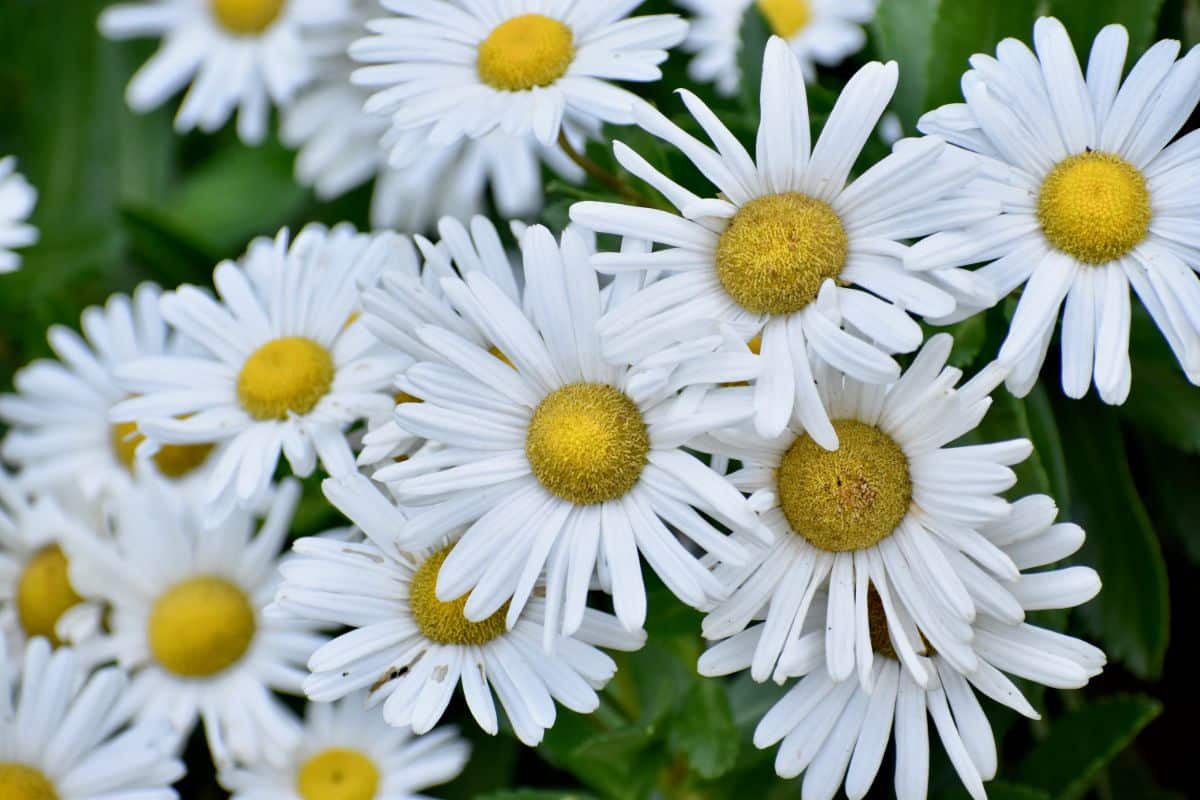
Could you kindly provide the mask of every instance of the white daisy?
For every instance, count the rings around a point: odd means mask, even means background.
[[[120,4],[105,9],[98,22],[102,34],[113,39],[160,37],[163,41],[157,53],[133,76],[125,96],[130,107],[139,113],[157,107],[191,83],[175,119],[175,128],[183,133],[196,128],[209,133],[222,127],[237,107],[237,131],[243,142],[261,143],[267,132],[271,104],[286,106],[301,87],[313,78],[315,53],[305,44],[304,33],[344,24],[350,14],[351,0],[150,0]]]
[[[82,535],[97,535],[96,528],[67,512],[48,493],[32,498],[4,469],[0,467],[0,636],[13,651],[21,649],[28,638],[43,636],[56,646],[62,642],[84,643],[100,629],[102,610],[98,604],[86,602],[76,591],[70,582],[67,559],[59,542],[66,528],[79,529]],[[92,664],[86,651],[84,661]]]
[[[16,172],[16,159],[12,156],[0,158],[0,274],[9,273],[19,268],[22,259],[13,250],[35,244],[38,239],[38,230],[27,222],[37,201],[37,192],[20,173]]]
[[[667,49],[682,41],[688,25],[674,15],[628,17],[643,0],[616,0],[607,3],[549,0],[477,0],[468,4],[433,0],[382,0],[393,16],[372,21],[367,27],[375,34],[353,44],[349,54],[358,61],[374,65],[357,70],[353,80],[376,91],[366,106],[369,112],[388,114],[398,135],[393,140],[393,166],[404,166],[465,137],[477,138],[498,128],[513,136],[532,135],[544,145],[554,145],[566,120],[575,120],[589,128],[598,122],[630,123],[635,96],[608,81],[653,81],[662,77],[658,65],[667,59]]]
[[[878,0],[676,0],[677,4],[691,12],[690,29],[682,48],[695,54],[689,66],[689,77],[699,82],[712,82],[723,95],[731,95],[737,92],[741,78],[739,63],[742,29],[747,11],[754,5],[762,13],[771,31],[786,40],[799,59],[804,78],[810,82],[815,80],[815,65],[833,66],[862,49],[867,40],[863,27],[873,19]]]
[[[178,796],[171,785],[184,775],[184,765],[175,757],[163,723],[143,722],[127,725],[119,709],[130,698],[125,676],[115,667],[89,674],[69,648],[54,650],[41,638],[31,641],[24,651],[9,653],[0,639],[0,797],[10,800],[175,800]]]
[[[301,742],[280,767],[264,762],[222,770],[218,780],[232,795],[233,800],[415,800],[419,791],[451,780],[461,772],[470,754],[470,746],[453,728],[444,727],[415,738],[410,730],[387,725],[379,714],[365,708],[365,695],[358,692],[337,703],[309,703]]]
[[[1007,610],[999,616],[983,602],[972,627],[979,665],[965,675],[919,636],[916,626],[901,606],[887,605],[884,592],[871,587],[854,623],[874,650],[860,677],[838,682],[825,670],[831,638],[826,629],[826,596],[817,596],[780,661],[780,678],[802,676],[763,718],[754,733],[754,744],[763,749],[782,742],[774,764],[778,774],[789,779],[804,772],[804,800],[831,800],[842,785],[851,800],[865,797],[875,778],[894,730],[896,759],[895,788],[898,800],[925,800],[928,786],[928,713],[956,772],[973,799],[986,798],[983,782],[995,777],[998,756],[991,728],[975,691],[1036,720],[1040,716],[1005,673],[1056,689],[1078,689],[1100,672],[1106,661],[1103,652],[1081,640],[1009,618]],[[1057,511],[1049,498],[1035,495],[1016,502],[1012,516],[981,527],[980,533],[1021,569],[1044,566],[1074,553],[1084,542],[1084,532],[1073,524],[1052,524]],[[699,671],[706,676],[723,675],[751,667],[761,638],[768,635],[769,620],[715,645],[700,658]],[[1098,578],[1087,568],[1073,567],[1081,577],[1090,573],[1091,592],[1066,596],[1046,592],[1056,572],[1024,573],[1013,586],[1018,602],[1015,611],[1073,607],[1089,600],[1099,588]],[[919,682],[900,660],[913,651],[928,681]]]
[[[744,342],[761,335],[761,376],[755,380],[755,425],[764,436],[778,435],[796,408],[807,431],[825,448],[837,447],[837,437],[818,400],[809,352],[864,382],[885,383],[899,376],[899,366],[889,353],[913,351],[922,342],[922,330],[906,311],[935,318],[954,312],[958,294],[988,296],[990,287],[964,270],[914,271],[903,267],[907,239],[996,214],[996,201],[949,201],[945,196],[966,183],[976,171],[975,159],[933,138],[900,141],[894,153],[848,184],[849,172],[892,95],[897,81],[897,64],[868,64],[848,82],[813,149],[799,61],[783,40],[773,36],[765,53],[756,162],[713,112],[689,91],[679,92],[692,114],[717,147],[714,152],[645,103],[636,107],[637,124],[680,149],[720,189],[720,197],[702,199],[665,176],[625,145],[615,143],[616,157],[624,167],[659,190],[682,214],[610,203],[582,202],[571,207],[571,219],[591,229],[658,242],[664,249],[644,253],[598,254],[592,262],[602,272],[664,270],[670,273],[600,319],[605,357],[618,364],[636,361],[675,341],[687,341],[719,323],[733,328]]]
[[[310,475],[318,457],[331,475],[354,467],[344,431],[355,421],[387,413],[394,403],[388,385],[405,363],[398,355],[382,349],[357,318],[360,281],[368,284],[405,257],[406,248],[395,234],[363,235],[344,225],[329,230],[310,224],[290,244],[286,229],[274,239],[255,240],[241,262],[224,261],[213,273],[219,299],[195,286],[183,286],[161,298],[162,315],[200,349],[196,354],[147,357],[122,366],[117,372],[135,396],[115,406],[113,420],[136,423],[149,438],[166,443],[224,442],[207,479],[202,498],[218,519],[235,505],[251,503],[267,491],[282,452],[296,475]]]
[[[616,672],[616,665],[599,647],[634,651],[644,644],[645,632],[625,630],[613,616],[585,608],[574,636],[556,637],[554,654],[544,653],[545,621],[554,599],[535,595],[507,625],[505,608],[498,609],[476,622],[464,615],[465,596],[443,603],[434,592],[451,546],[449,539],[435,539],[429,548],[401,545],[394,535],[407,518],[364,477],[325,480],[326,497],[367,534],[368,540],[357,543],[317,537],[298,540],[293,547],[300,556],[285,563],[276,607],[280,613],[354,629],[319,649],[308,662],[313,674],[304,685],[309,699],[323,703],[369,687],[371,704],[383,703],[382,717],[393,726],[410,726],[418,735],[430,730],[440,719],[460,682],[469,710],[483,730],[494,735],[499,728],[492,692],[499,700],[519,740],[534,747],[555,721],[557,702],[578,713],[590,713],[599,706],[597,692]]]
[[[676,406],[677,391],[690,385],[735,380],[747,374],[750,354],[715,354],[721,337],[702,338],[631,366],[615,366],[601,359],[595,320],[638,286],[635,278],[602,294],[588,259],[590,251],[579,232],[568,228],[560,246],[544,227],[530,227],[523,238],[524,310],[481,269],[441,281],[453,309],[466,321],[417,325],[410,334],[439,356],[411,367],[397,385],[423,402],[400,404],[395,413],[401,429],[439,444],[376,472],[376,479],[394,485],[399,501],[419,511],[396,533],[406,546],[425,547],[463,524],[470,524],[437,583],[439,599],[454,599],[473,589],[464,611],[470,620],[487,619],[509,601],[508,621],[516,621],[539,578],[547,582],[547,636],[578,629],[594,576],[612,590],[617,617],[632,630],[643,625],[646,609],[639,553],[683,602],[702,608],[722,592],[718,581],[666,526],[671,524],[702,549],[737,562],[748,554],[701,514],[732,528],[768,535],[734,487],[681,447],[699,433],[743,420],[751,413],[745,403],[731,402],[730,389],[715,389],[682,412]],[[469,326],[481,331],[508,363],[458,331]],[[690,368],[677,368],[680,361],[703,352]],[[383,317],[382,323],[412,324]]]
[[[1037,378],[1065,300],[1062,330],[1062,381],[1065,394],[1081,398],[1093,381],[1103,401],[1119,405],[1127,397],[1132,379],[1129,355],[1130,284],[1162,331],[1192,383],[1200,384],[1200,259],[1199,210],[1193,200],[1196,177],[1200,172],[1200,131],[1171,142],[1200,100],[1200,49],[1194,48],[1178,62],[1179,41],[1158,41],[1121,81],[1129,37],[1124,27],[1113,24],[1102,29],[1093,43],[1085,79],[1065,28],[1054,18],[1041,18],[1034,27],[1035,54],[1014,38],[1000,42],[996,57],[976,54],[962,82],[967,103],[947,105],[922,117],[918,128],[982,156],[985,166],[978,179],[961,192],[962,203],[986,199],[1002,202],[1003,215],[930,238],[912,248],[905,263],[920,271],[988,261],[979,273],[990,279],[1001,297],[1025,285],[999,358],[1013,369],[1007,385],[1015,394],[1027,394]],[[981,307],[967,307],[963,317]]]
[[[11,427],[0,450],[5,460],[20,467],[18,482],[35,491],[54,490],[81,491],[86,499],[95,499],[124,490],[136,469],[148,469],[191,485],[210,467],[211,439],[164,447],[146,441],[134,422],[111,423],[109,416],[112,407],[131,394],[116,375],[118,369],[140,358],[162,356],[179,350],[159,312],[160,289],[152,284],[142,284],[129,296],[113,294],[103,307],[89,307],[81,314],[82,336],[64,326],[51,326],[47,339],[60,360],[38,360],[16,372],[14,380],[15,394],[0,395],[0,417]]]
[[[871,386],[822,366],[816,385],[840,438],[839,450],[826,451],[798,426],[773,439],[761,439],[749,430],[718,432],[696,446],[739,459],[744,466],[728,479],[750,495],[776,539],[747,565],[719,566],[715,574],[733,590],[730,599],[707,616],[702,627],[707,638],[724,638],[740,631],[765,608],[767,622],[755,653],[752,675],[765,681],[796,634],[815,595],[828,590],[828,670],[834,680],[845,680],[857,669],[865,682],[873,652],[864,625],[868,582],[876,588],[890,617],[900,608],[941,656],[961,672],[970,673],[979,666],[970,626],[980,609],[1013,624],[1021,620],[1019,566],[983,533],[986,526],[1010,514],[1010,504],[999,495],[1016,483],[1011,466],[1032,452],[1027,439],[951,447],[947,446],[975,429],[990,406],[989,393],[1004,374],[994,364],[956,390],[962,372],[945,366],[953,342],[947,334],[931,337],[906,373],[892,386]],[[1095,573],[1070,569],[1038,578],[1064,597],[1096,591]],[[911,647],[899,653],[920,684],[927,678]]]
[[[298,483],[289,480],[279,488],[257,534],[250,512],[238,512],[214,527],[201,506],[157,479],[145,478],[114,502],[113,533],[106,539],[67,530],[62,540],[70,562],[70,581],[85,596],[103,598],[111,607],[106,645],[113,658],[133,676],[124,707],[142,719],[160,717],[169,720],[178,737],[185,738],[199,719],[204,723],[208,744],[217,766],[224,766],[232,758],[247,761],[276,757],[296,744],[300,726],[272,690],[299,694],[306,673],[302,665],[325,639],[304,622],[272,619],[261,613],[275,592],[280,552],[300,493]]]
[[[462,141],[435,152],[426,152],[421,159],[402,168],[388,166],[388,155],[392,148],[387,117],[367,113],[363,107],[371,92],[349,82],[354,66],[344,51],[361,30],[361,24],[347,27],[340,54],[321,61],[317,80],[283,111],[280,135],[285,144],[298,150],[295,171],[298,182],[312,187],[319,199],[330,200],[374,179],[369,221],[374,229],[427,230],[443,215],[465,219],[484,210],[489,188],[498,213],[505,218],[523,217],[537,212],[543,205],[542,163],[547,164],[560,176],[575,183],[583,179],[583,172],[557,147],[544,146],[529,137],[516,137],[497,130],[480,138]],[[583,147],[583,136],[569,127],[565,130],[577,150]],[[357,16],[365,22],[377,4],[363,4]]]

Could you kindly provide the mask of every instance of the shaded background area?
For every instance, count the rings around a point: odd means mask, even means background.
[[[988,786],[995,800],[1179,800],[1200,795],[1194,764],[1200,695],[1189,658],[1194,609],[1200,607],[1200,391],[1187,383],[1150,320],[1135,312],[1132,339],[1134,383],[1129,403],[1117,410],[1061,397],[1056,360],[1049,359],[1040,386],[1024,401],[1000,392],[979,436],[990,439],[1028,436],[1038,447],[1013,495],[1044,491],[1089,532],[1089,546],[1076,558],[1099,569],[1106,586],[1099,599],[1081,610],[1039,621],[1096,640],[1110,656],[1110,668],[1084,692],[1030,692],[1045,719],[1032,725],[988,703],[1001,745],[1001,779]],[[95,31],[100,1],[0,0],[0,155],[12,153],[41,195],[34,220],[42,235],[17,274],[0,277],[0,387],[9,391],[15,369],[46,353],[45,328],[54,323],[76,325],[82,308],[143,281],[207,284],[216,261],[241,254],[250,238],[313,220],[365,223],[369,188],[322,205],[291,179],[292,156],[273,139],[260,148],[245,148],[228,129],[215,136],[176,136],[171,129],[172,108],[137,117],[123,106],[123,86],[154,45],[107,43]],[[511,736],[480,736],[460,704],[448,714],[477,745],[466,775],[438,796],[508,798],[623,797],[799,797],[799,782],[778,781],[770,768],[774,753],[754,750],[749,732],[781,690],[739,678],[723,682],[697,678],[699,615],[682,607],[659,585],[649,581],[651,645],[619,660],[622,667],[598,714],[583,718],[560,709],[560,721],[537,752],[518,747]],[[1200,40],[1200,0],[882,0],[867,50],[808,90],[814,125],[821,125],[839,88],[859,64],[874,57],[901,63],[901,85],[893,106],[908,133],[922,110],[959,99],[959,80],[971,52],[992,52],[1003,35],[1029,40],[1035,16],[1048,9],[1062,18],[1084,51],[1101,25],[1118,20],[1131,28],[1131,61],[1156,37]],[[758,115],[756,76],[766,31],[760,18],[750,14],[744,27],[746,85],[739,97],[719,99],[703,86],[698,91],[743,140],[752,143]],[[1011,301],[954,327],[956,364],[971,372],[993,358],[1012,311]],[[609,138],[621,138],[696,192],[712,192],[688,163],[637,130],[609,129]],[[187,753],[191,774],[180,789],[184,798],[219,798],[202,739],[195,737]],[[686,126],[693,124],[669,90],[685,83],[683,54],[676,54],[662,83],[637,89]],[[580,197],[604,197],[597,187],[571,188],[548,175],[551,193],[542,221],[561,227],[569,204]],[[298,537],[338,522],[311,482],[294,531]],[[935,745],[931,796],[943,800],[966,797]],[[885,764],[871,797],[890,797],[891,762]],[[617,170],[606,144],[594,143],[588,155]],[[863,160],[876,160],[887,148],[875,140]],[[652,0],[643,10],[670,10],[668,0]]]

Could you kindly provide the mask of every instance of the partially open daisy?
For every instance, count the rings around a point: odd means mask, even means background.
[[[38,230],[27,222],[37,201],[37,192],[20,173],[16,173],[16,159],[12,156],[0,158],[0,275],[20,268],[21,257],[13,251],[33,244],[38,240]]]
[[[178,797],[170,786],[184,775],[184,767],[173,751],[174,744],[163,722],[150,721],[127,725],[121,708],[133,698],[125,677],[116,667],[89,673],[69,647],[52,651],[45,639],[35,639],[22,651],[9,651],[0,639],[0,796],[8,800],[120,800],[124,798],[166,799]]]
[[[747,11],[754,7],[763,15],[772,32],[786,40],[798,57],[805,80],[815,80],[815,65],[833,66],[862,49],[867,38],[862,27],[874,17],[877,0],[676,0],[677,4],[691,12],[690,27],[682,48],[695,54],[689,66],[689,74],[696,82],[713,82],[722,94],[731,95],[737,91],[741,78],[739,63],[742,28]]]
[[[969,673],[979,667],[970,626],[979,610],[1003,609],[1002,620],[1019,623],[1017,564],[984,534],[984,527],[1010,514],[1010,505],[999,495],[1016,482],[1010,466],[1028,457],[1032,447],[1026,440],[949,447],[977,426],[991,404],[988,395],[1003,373],[993,365],[959,388],[960,370],[944,366],[953,342],[945,333],[931,338],[899,381],[878,387],[822,367],[816,385],[841,442],[838,450],[824,450],[800,426],[768,441],[747,430],[719,432],[698,446],[739,459],[744,467],[728,478],[747,493],[776,539],[745,566],[719,566],[715,574],[732,589],[732,595],[705,618],[702,632],[714,640],[736,634],[765,608],[767,621],[754,653],[752,675],[761,682],[779,668],[778,658],[797,634],[811,604],[820,591],[828,591],[827,642],[828,671],[836,682],[848,678],[857,667],[865,682],[873,649],[865,624],[869,585],[877,591],[891,621],[900,608],[934,649],[960,672]],[[1071,596],[1079,587],[1080,574],[1067,571],[1046,576],[1046,591]],[[911,647],[898,652],[922,686],[927,678]]]
[[[590,251],[579,232],[568,228],[560,245],[544,227],[531,227],[523,238],[524,310],[480,269],[441,282],[452,307],[465,321],[448,326],[420,325],[412,333],[439,358],[412,366],[397,385],[420,402],[399,404],[395,414],[401,429],[439,444],[374,473],[377,479],[394,485],[399,501],[419,511],[396,533],[406,546],[425,547],[466,523],[470,526],[448,558],[437,585],[438,598],[449,601],[472,590],[464,612],[473,621],[488,619],[507,603],[510,624],[518,619],[535,584],[544,577],[547,587],[547,636],[579,628],[594,577],[613,592],[616,614],[631,630],[642,626],[646,610],[639,552],[683,602],[702,608],[722,591],[716,579],[666,526],[671,524],[704,550],[737,562],[747,553],[710,521],[766,536],[739,491],[681,447],[694,435],[747,418],[750,408],[727,400],[728,389],[716,389],[685,414],[674,407],[679,388],[738,378],[753,356],[714,355],[721,338],[702,339],[632,366],[615,366],[602,360],[595,322],[621,295],[619,286],[602,294],[588,259]],[[503,359],[453,329],[468,324],[483,332]],[[676,367],[701,347],[711,356],[687,370]]]
[[[104,538],[68,531],[62,539],[70,564],[70,581],[83,595],[105,599],[111,608],[106,645],[113,658],[132,675],[131,695],[138,699],[134,710],[139,718],[167,718],[180,739],[202,719],[215,763],[222,767],[232,759],[248,761],[271,758],[293,746],[300,732],[296,720],[272,691],[299,693],[306,673],[302,665],[324,640],[305,622],[268,618],[262,612],[275,593],[280,552],[299,496],[299,486],[292,480],[280,486],[258,531],[249,512],[237,512],[215,527],[202,506],[156,479],[143,479],[114,502],[113,535]]]
[[[838,682],[826,670],[832,638],[826,630],[828,596],[819,593],[796,629],[781,660],[779,680],[802,677],[761,720],[754,734],[754,744],[763,749],[781,743],[774,765],[779,776],[790,778],[804,772],[803,793],[806,800],[831,800],[843,784],[850,800],[864,798],[874,781],[890,739],[895,737],[895,787],[898,800],[925,800],[929,773],[928,714],[963,785],[975,800],[986,799],[983,783],[997,775],[997,753],[992,731],[976,692],[1035,720],[1039,714],[1005,673],[1056,689],[1078,689],[1100,672],[1106,661],[1104,652],[1076,638],[1012,619],[1013,612],[1074,607],[1090,599],[1100,587],[1098,577],[1088,568],[1074,567],[1082,590],[1070,596],[1044,592],[1055,571],[1023,574],[1012,587],[1017,601],[1011,613],[984,602],[988,588],[979,588],[980,613],[971,626],[979,662],[974,670],[963,673],[924,639],[903,607],[887,603],[885,591],[869,584],[854,625],[871,642],[874,657],[869,657],[858,677]],[[1083,531],[1071,524],[1052,524],[1057,511],[1048,497],[1032,496],[1017,502],[1011,517],[983,527],[983,536],[1022,569],[1044,566],[1073,554],[1084,542]],[[712,647],[699,659],[701,675],[726,675],[752,666],[760,640],[768,634],[769,622],[754,626]],[[917,681],[902,654],[914,652],[928,681]]]
[[[213,273],[219,300],[198,287],[184,286],[162,297],[162,315],[200,349],[195,353],[147,357],[121,367],[119,374],[134,396],[113,408],[112,418],[119,423],[135,422],[150,439],[169,444],[223,442],[201,496],[218,518],[236,505],[249,505],[267,491],[282,452],[297,475],[310,475],[319,457],[330,475],[354,467],[344,431],[357,420],[387,412],[394,404],[389,383],[405,362],[380,348],[358,318],[359,281],[369,283],[404,254],[395,234],[368,236],[341,225],[330,230],[310,224],[290,242],[286,229],[275,238],[254,241],[241,263],[223,262]]]
[[[465,615],[466,595],[443,602],[434,591],[453,544],[445,537],[426,547],[409,549],[394,537],[406,518],[366,478],[326,479],[326,496],[368,535],[361,543],[334,538],[303,538],[293,545],[299,556],[285,563],[275,610],[319,623],[349,626],[354,629],[319,649],[308,662],[313,674],[304,685],[310,699],[322,703],[369,688],[371,704],[383,703],[382,717],[393,726],[410,726],[418,735],[433,729],[460,683],[469,709],[481,728],[492,735],[499,729],[493,691],[520,741],[534,747],[556,720],[555,701],[578,713],[590,713],[599,706],[597,692],[616,672],[616,664],[598,648],[637,650],[645,641],[644,631],[627,631],[613,616],[585,608],[572,636],[556,637],[554,654],[543,651],[548,600],[538,592],[506,625],[506,608],[497,609],[478,621]]]
[[[1200,100],[1200,50],[1194,49],[1178,62],[1179,41],[1160,41],[1148,50],[1121,83],[1129,35],[1121,25],[1105,26],[1093,43],[1085,79],[1066,30],[1056,18],[1041,18],[1033,29],[1036,55],[1014,38],[1000,42],[995,58],[977,53],[963,81],[966,104],[947,105],[923,116],[918,127],[984,157],[985,169],[961,194],[967,203],[983,198],[1002,201],[1004,213],[996,218],[929,238],[912,249],[906,262],[917,270],[989,262],[979,273],[992,281],[1001,297],[1025,285],[999,358],[1013,369],[1007,385],[1017,395],[1027,394],[1039,375],[1063,301],[1062,382],[1065,394],[1081,398],[1093,381],[1101,398],[1112,405],[1124,402],[1131,386],[1129,347],[1131,285],[1164,335],[1192,383],[1200,384],[1200,247],[1196,232],[1200,214],[1193,200],[1196,174],[1200,173],[1200,132],[1172,141]]]
[[[18,371],[14,379],[15,394],[0,395],[0,418],[11,426],[0,449],[6,461],[20,466],[18,481],[24,486],[39,491],[50,489],[81,491],[90,500],[122,490],[140,468],[189,484],[203,479],[212,449],[211,440],[200,439],[165,447],[147,441],[134,421],[110,422],[110,410],[131,393],[116,376],[119,368],[141,358],[162,356],[178,351],[159,312],[160,289],[150,284],[142,284],[129,296],[114,294],[103,307],[90,307],[81,314],[83,336],[61,325],[51,326],[47,337],[59,360],[38,360]]]
[[[150,0],[117,4],[104,10],[99,19],[100,32],[112,39],[161,37],[161,47],[132,78],[125,95],[130,108],[140,112],[155,108],[190,84],[175,119],[175,128],[182,133],[196,128],[209,133],[222,127],[237,107],[237,130],[241,139],[250,144],[261,142],[266,134],[272,104],[284,106],[313,75],[313,53],[303,40],[303,32],[343,24],[349,15],[351,0]]]
[[[84,642],[100,629],[101,609],[97,604],[86,602],[73,587],[69,577],[69,565],[60,541],[67,528],[78,528],[83,535],[97,535],[88,523],[67,512],[48,494],[32,497],[0,467],[0,637],[14,649],[19,649],[28,638],[43,637],[56,646],[63,642]]]
[[[592,229],[660,243],[658,251],[596,254],[592,263],[603,272],[663,270],[670,273],[600,319],[605,356],[615,363],[629,363],[720,323],[732,327],[745,342],[761,335],[761,372],[754,382],[756,427],[765,436],[778,435],[796,408],[804,425],[821,447],[836,447],[838,439],[818,399],[809,352],[861,381],[879,384],[896,379],[900,368],[890,353],[913,351],[922,341],[921,328],[906,312],[937,318],[954,312],[959,294],[987,296],[989,287],[963,270],[915,271],[904,268],[905,240],[997,213],[995,201],[951,202],[945,197],[976,173],[974,159],[933,138],[902,141],[891,155],[848,184],[849,172],[897,86],[897,65],[870,63],[850,80],[836,104],[814,149],[810,147],[809,121],[799,61],[781,38],[773,37],[765,53],[757,162],[697,96],[681,91],[686,106],[717,147],[714,152],[645,103],[637,107],[638,125],[680,149],[719,189],[720,197],[701,199],[652,167],[646,160],[618,141],[614,150],[623,166],[658,189],[681,213],[595,201],[578,203],[571,208],[571,219]]]
[[[368,112],[387,114],[396,130],[412,132],[392,151],[395,166],[420,160],[432,145],[437,150],[466,137],[476,138],[498,128],[512,135],[532,135],[548,146],[558,140],[564,119],[629,123],[635,96],[608,81],[652,81],[662,77],[658,65],[667,59],[667,49],[681,42],[688,26],[675,15],[628,17],[641,0],[600,3],[562,3],[551,0],[479,0],[468,5],[432,0],[383,0],[394,16],[373,21],[367,26],[375,34],[353,44],[349,53],[358,61],[372,65],[356,71],[354,81],[376,92],[367,105]]]
[[[450,781],[461,772],[470,755],[470,746],[453,728],[444,727],[415,738],[410,730],[387,725],[378,713],[365,708],[365,695],[358,692],[337,703],[309,703],[300,744],[287,753],[283,764],[274,765],[264,761],[223,770],[218,781],[232,794],[232,800],[404,800],[417,797],[421,790]]]

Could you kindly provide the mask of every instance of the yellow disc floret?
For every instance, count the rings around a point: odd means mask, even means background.
[[[286,419],[290,413],[305,414],[312,410],[331,388],[335,371],[333,360],[327,349],[313,340],[303,337],[293,336],[271,340],[261,346],[247,359],[240,372],[237,383],[237,394],[242,407],[253,417],[260,420]]]
[[[211,453],[213,444],[185,444],[183,445],[162,445],[152,458],[159,471],[164,475],[171,478],[183,477],[202,465]],[[137,448],[144,438],[134,422],[121,422],[113,425],[111,429],[111,439],[113,450],[120,462],[133,474],[135,467],[135,456]]]
[[[0,762],[0,798],[7,800],[58,800],[58,795],[52,783],[37,769],[16,762]]]
[[[561,21],[541,14],[531,13],[510,18],[496,27],[480,45],[478,50],[477,71],[481,81],[494,88],[507,91],[523,91],[552,84],[565,75],[575,56],[574,37],[571,29]]]
[[[626,395],[608,384],[578,383],[565,386],[547,395],[534,412],[528,429],[525,450],[534,474],[546,489],[561,498],[575,504],[588,505],[622,497],[637,483],[646,464],[650,446],[648,431],[638,406]]]
[[[150,649],[155,659],[168,671],[184,677],[208,677],[221,672],[238,662],[249,648],[257,628],[255,613],[246,592],[225,579],[212,576],[201,576],[186,580],[172,587],[158,598],[149,617],[147,630]]]
[[[254,35],[262,33],[275,22],[283,10],[288,0],[210,0],[212,14],[218,23],[229,32],[238,35]]]
[[[799,437],[783,456],[776,476],[780,505],[792,529],[819,549],[836,552],[857,550],[872,546],[892,533],[908,511],[913,491],[907,457],[892,439],[877,428],[855,420],[841,420],[833,423],[839,439],[839,449],[827,451],[805,434]]]
[[[42,549],[31,557],[18,578],[15,595],[18,617],[23,629],[28,636],[44,636],[55,645],[59,644],[55,631],[56,623],[63,613],[83,600],[76,592],[69,581],[68,560],[58,545],[51,545]]]
[[[440,601],[436,594],[437,577],[443,564],[451,549],[451,544],[430,555],[415,572],[409,588],[409,603],[412,614],[423,635],[429,640],[443,644],[464,645],[481,645],[493,640],[505,632],[508,603],[488,618],[479,622],[472,622],[465,617],[464,610],[469,595],[447,602]]]
[[[790,192],[758,198],[747,203],[734,216],[718,241],[715,260],[717,276],[727,293],[745,309],[754,313],[785,314],[803,309],[814,299],[825,280],[839,276],[847,259],[848,239],[840,218],[826,203],[799,193]]]
[[[790,38],[794,36],[807,26],[811,18],[811,11],[808,0],[757,0],[757,6],[767,21],[772,31],[781,37]]]
[[[330,748],[311,757],[302,765],[297,777],[297,792],[303,800],[373,800],[376,796],[380,781],[379,771],[372,760],[357,750],[338,748]]]
[[[1150,197],[1144,176],[1139,170],[1119,156],[1102,152],[1087,152],[1066,158],[1051,171],[1042,183],[1038,200],[1037,216],[1047,240],[1056,248],[1087,264],[1099,265],[1123,256],[1147,236],[1152,215]]]

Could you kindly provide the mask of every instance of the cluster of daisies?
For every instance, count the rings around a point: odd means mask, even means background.
[[[1013,39],[971,60],[962,103],[934,110],[880,162],[851,174],[897,87],[897,65],[868,63],[850,79],[814,143],[804,87],[814,68],[860,48],[872,2],[756,2],[777,35],[764,52],[760,124],[753,155],[694,93],[679,93],[705,143],[613,81],[655,81],[668,49],[686,40],[695,78],[737,88],[736,31],[751,2],[686,0],[698,20],[631,15],[639,0],[160,0],[110,7],[99,22],[109,36],[162,35],[164,44],[128,88],[133,107],[155,106],[191,81],[177,118],[180,129],[220,127],[236,106],[241,136],[262,138],[273,102],[283,110],[283,136],[302,145],[297,172],[328,197],[374,176],[376,226],[422,227],[437,217],[437,237],[314,225],[254,241],[242,257],[216,266],[211,287],[143,285],[48,333],[56,357],[23,367],[0,402],[7,473],[0,474],[0,796],[31,800],[172,797],[182,743],[201,725],[222,782],[238,798],[399,798],[454,777],[469,756],[465,740],[439,722],[457,694],[481,729],[537,745],[562,708],[587,715],[618,668],[611,654],[646,643],[646,567],[682,602],[705,612],[703,676],[740,672],[789,687],[753,734],[783,777],[803,776],[804,798],[864,797],[894,739],[896,796],[927,796],[930,722],[971,797],[997,772],[997,751],[981,696],[1036,719],[1015,678],[1063,689],[1082,687],[1106,662],[1098,648],[1030,621],[1029,612],[1077,607],[1101,589],[1094,570],[1059,564],[1085,541],[1047,496],[1007,497],[1029,441],[980,442],[977,430],[1000,383],[1023,395],[1039,376],[1061,309],[1063,391],[1121,403],[1130,389],[1130,285],[1195,383],[1200,381],[1200,211],[1188,190],[1200,170],[1200,133],[1174,139],[1200,99],[1200,53],[1160,41],[1123,76],[1128,35],[1119,25],[1100,31],[1084,73],[1060,22],[1038,20],[1032,49]],[[616,160],[666,200],[661,207],[581,201],[564,232],[473,216],[488,182],[505,217],[541,203],[541,163],[581,178],[580,144],[607,123],[635,124],[682,153],[714,186],[700,197],[618,140]],[[949,363],[951,336],[923,331],[988,309],[1016,291],[1020,295],[999,359],[968,379]],[[303,478],[321,473],[323,495],[351,524],[287,544]],[[30,244],[32,191],[0,161],[0,248]],[[311,700],[301,720],[278,694]]]

